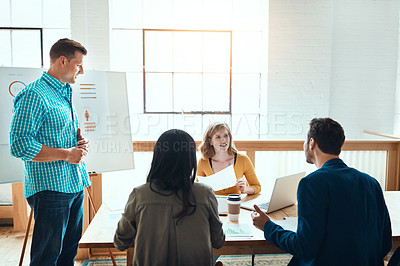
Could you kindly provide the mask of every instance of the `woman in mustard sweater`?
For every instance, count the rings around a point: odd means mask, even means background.
[[[197,174],[199,176],[209,176],[222,170],[233,164],[237,182],[235,186],[214,192],[218,195],[239,194],[243,193],[250,194],[258,194],[261,190],[261,186],[255,173],[253,165],[247,155],[238,154],[237,150],[233,144],[232,137],[229,127],[226,123],[214,123],[209,126],[204,135],[203,140],[199,147],[203,157],[198,161]]]

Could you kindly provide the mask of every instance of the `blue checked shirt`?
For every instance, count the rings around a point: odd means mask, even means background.
[[[11,122],[10,137],[10,152],[14,157],[21,158],[24,162],[24,194],[25,198],[29,197],[40,191],[47,190],[56,191],[66,193],[75,193],[81,191],[91,184],[84,162],[78,165],[71,164],[65,161],[39,162],[31,161],[40,151],[43,145],[55,148],[69,148],[77,146],[77,138],[78,118],[72,104],[72,90],[69,84],[64,84],[58,80],[44,72],[40,78],[27,86],[24,90],[17,95],[14,100],[14,111]]]

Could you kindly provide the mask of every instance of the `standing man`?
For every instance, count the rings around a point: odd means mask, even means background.
[[[391,223],[381,188],[378,182],[370,176],[355,169],[348,167],[339,157],[345,138],[344,131],[340,124],[329,118],[316,118],[311,121],[304,147],[307,162],[316,165],[318,169],[300,181],[297,194],[298,202],[298,221],[297,232],[288,231],[271,221],[268,216],[255,206],[257,212],[253,214],[253,224],[264,233],[265,238],[277,246],[293,255],[290,265],[364,265],[383,265],[383,259],[390,250],[392,245]]]
[[[78,119],[72,103],[72,90],[70,84],[74,84],[78,75],[83,74],[83,61],[87,51],[80,43],[65,38],[58,41],[50,48],[50,67],[47,72],[43,72],[41,77],[29,85],[14,98],[14,111],[11,123],[10,136],[10,151],[12,155],[24,161],[24,195],[34,212],[35,223],[31,248],[31,266],[56,265],[68,265],[73,266],[82,232],[84,187],[90,186],[91,183],[83,160],[88,151],[88,141],[83,138],[78,127]]]

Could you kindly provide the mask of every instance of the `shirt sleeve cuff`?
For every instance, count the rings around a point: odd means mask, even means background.
[[[277,225],[277,223],[276,225],[273,221],[269,220],[271,221],[266,222],[264,226],[264,234],[265,236],[269,236],[269,235],[272,231],[276,229]]]
[[[42,147],[42,144],[35,142],[33,142],[28,149],[27,149],[25,154],[21,157],[23,160],[30,161],[37,156],[37,154],[41,151]]]

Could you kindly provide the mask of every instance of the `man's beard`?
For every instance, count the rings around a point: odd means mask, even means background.
[[[307,147],[305,151],[306,162],[310,164],[314,164],[313,158],[310,152],[308,145],[307,146]]]

